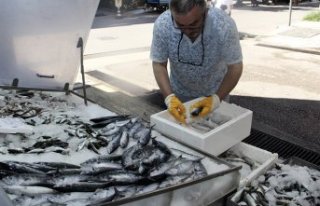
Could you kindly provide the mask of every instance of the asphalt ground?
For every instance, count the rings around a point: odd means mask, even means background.
[[[319,45],[320,33],[319,23],[309,24],[302,21],[303,16],[318,8],[307,6],[294,7],[291,18],[291,24],[288,28],[289,18],[288,6],[281,6],[265,5],[253,8],[246,4],[232,11],[232,17],[236,22],[242,39],[241,43],[244,59],[244,71],[238,85],[231,93],[231,102],[253,111],[253,128],[313,151],[320,152],[320,70]],[[152,35],[153,22],[160,13],[155,11],[144,11],[141,9],[124,13],[122,18],[116,18],[115,14],[107,10],[99,10],[92,26],[85,50],[85,63],[87,82],[91,87],[98,88],[101,93],[90,96],[95,100],[108,96],[113,98],[106,98],[102,101],[115,101],[127,108],[131,106],[118,101],[125,101],[116,94],[120,91],[132,98],[141,98],[153,105],[164,106],[153,76],[149,52]],[[273,48],[278,46],[283,49]]]

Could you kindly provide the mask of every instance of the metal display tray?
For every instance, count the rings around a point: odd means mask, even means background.
[[[241,157],[245,157],[249,158],[257,163],[258,167],[253,170],[252,171],[248,176],[242,177],[241,177],[239,185],[239,189],[248,185],[255,179],[266,172],[269,168],[273,167],[274,165],[278,160],[278,155],[277,153],[273,153],[243,142],[241,142],[239,143],[228,150],[240,155]]]
[[[320,167],[309,162],[299,158],[295,156],[290,157],[292,158],[287,159],[282,163],[290,165],[294,165],[311,168],[316,170],[320,171]],[[239,206],[239,204],[237,204],[243,195],[244,189],[243,187],[239,187],[238,191],[231,196],[230,195],[227,199],[227,206]],[[254,173],[256,173],[258,174],[251,175],[250,181],[246,181],[245,184],[240,182],[240,185],[245,186],[249,185],[253,180],[259,177],[259,175],[263,175],[267,170],[274,168],[275,164],[275,162],[274,162],[271,164],[269,163],[268,167],[263,168],[263,170],[259,170],[258,173],[256,172],[254,170]],[[267,161],[270,162],[270,161],[271,160]]]
[[[161,141],[171,148],[173,147],[180,150],[196,155],[202,156],[204,158],[200,161],[205,167],[208,173],[208,175],[198,179],[187,182],[185,182],[150,192],[99,204],[108,206],[125,204],[126,205],[150,205],[165,206],[169,205],[176,206],[185,206],[190,205],[194,206],[199,205],[207,205],[223,197],[227,194],[233,191],[238,187],[240,179],[240,175],[239,171],[242,166],[235,166],[208,153],[170,138],[163,136],[156,131],[152,131],[152,136],[156,136],[157,140]],[[79,164],[80,162],[98,155],[90,150],[86,150],[79,152],[73,151],[67,156],[60,154],[45,155],[37,154],[17,154],[19,155],[6,154],[0,156],[0,161],[8,160],[17,161],[22,159],[27,162],[42,161],[58,161],[75,164]],[[41,92],[52,95],[58,98],[66,99],[74,104],[74,108],[75,108],[81,111],[83,115],[88,115],[87,118],[91,118],[115,114],[107,110],[92,102],[88,102],[88,106],[84,106],[82,98],[76,95],[72,94],[67,95],[61,92]]]

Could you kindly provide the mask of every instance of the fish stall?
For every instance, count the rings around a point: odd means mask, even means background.
[[[234,166],[216,157],[188,147],[167,138],[154,131],[138,117],[130,117],[126,115],[117,115],[95,104],[89,102],[87,106],[83,103],[82,99],[74,95],[67,95],[58,93],[9,91],[5,90],[1,92],[1,120],[12,127],[6,127],[6,133],[1,133],[1,154],[0,158],[1,178],[1,186],[15,205],[34,205],[49,204],[56,205],[60,204],[73,205],[117,205],[121,204],[140,205],[142,201],[149,205],[183,205],[187,202],[194,206],[198,202],[205,205],[232,191],[237,187],[239,180],[239,166]]]
[[[165,135],[153,125],[145,122],[139,117],[128,114],[116,114],[88,100],[86,96],[83,62],[83,50],[100,0],[34,0],[22,2],[18,0],[4,0],[0,9],[0,21],[3,29],[0,35],[0,60],[1,64],[0,85],[0,206],[13,205],[162,205],[187,206],[208,205],[236,190],[239,184],[241,166],[236,166],[206,151]],[[81,97],[72,92],[73,84],[80,70],[82,77],[84,97]]]

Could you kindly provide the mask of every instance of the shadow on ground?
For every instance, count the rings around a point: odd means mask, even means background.
[[[253,111],[253,128],[292,143],[314,151],[320,153],[320,101],[272,98],[257,97],[243,96],[231,96],[231,102],[249,109]]]
[[[288,11],[289,9],[289,5],[261,5],[257,7],[253,7],[249,5],[251,4],[242,4],[238,6],[233,7],[235,8],[233,9],[240,10],[257,11],[266,11],[273,12]],[[309,7],[317,7],[315,6],[303,5],[305,6],[293,6],[292,9],[293,11],[304,10],[309,10]]]
[[[92,26],[92,29],[111,27],[125,26],[138,24],[153,23],[156,19],[161,13],[161,11],[149,11],[142,9],[138,9],[136,10],[128,11],[124,11],[121,16],[122,17],[116,17],[116,12],[111,10],[104,11],[98,10]]]

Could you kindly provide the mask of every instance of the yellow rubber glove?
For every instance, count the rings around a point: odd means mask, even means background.
[[[186,124],[185,123],[186,115],[186,111],[185,107],[181,101],[173,94],[169,94],[165,99],[165,103],[167,106],[168,110],[171,114],[178,122]]]
[[[203,98],[192,105],[190,107],[190,112],[191,116],[196,117],[203,117],[207,115],[214,110],[219,107],[220,103],[220,99],[215,93],[214,95],[206,97],[203,97]]]

